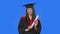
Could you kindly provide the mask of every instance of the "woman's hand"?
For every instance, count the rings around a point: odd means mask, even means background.
[[[28,26],[28,29],[32,29],[32,27],[30,26]]]
[[[33,28],[30,26],[27,27],[29,28],[25,29],[25,31],[28,31]]]
[[[29,29],[25,29],[25,31],[29,31]]]
[[[38,20],[33,21],[35,22],[34,26],[37,26],[38,24]]]
[[[38,20],[35,20],[37,21],[33,21],[35,22],[34,27],[35,27],[35,29],[38,24]],[[24,30],[26,31],[28,31],[33,28],[30,26],[29,25],[27,29]]]
[[[35,30],[37,31],[38,20],[36,20],[34,26]]]

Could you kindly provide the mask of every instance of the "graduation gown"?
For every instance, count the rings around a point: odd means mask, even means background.
[[[18,30],[19,34],[40,34],[41,30],[41,25],[39,20],[38,19],[38,24],[36,30],[34,27],[30,30],[26,32],[25,29],[27,29],[29,23],[27,23],[25,17],[22,17],[20,20],[18,27]]]

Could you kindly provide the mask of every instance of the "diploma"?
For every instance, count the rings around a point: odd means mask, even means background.
[[[32,27],[33,27],[35,23],[34,22],[35,21],[38,19],[39,15],[37,15],[33,22],[31,26]]]

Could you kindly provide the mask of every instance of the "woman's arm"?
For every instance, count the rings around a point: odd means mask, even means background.
[[[34,25],[34,28],[37,33],[38,34],[41,32],[41,24],[39,20],[38,19],[38,23],[35,27]]]
[[[18,27],[19,34],[21,34],[25,31],[26,27],[25,24],[25,20],[22,18],[21,17]]]

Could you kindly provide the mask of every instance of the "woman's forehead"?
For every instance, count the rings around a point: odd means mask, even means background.
[[[31,8],[26,8],[29,9],[33,9]]]

